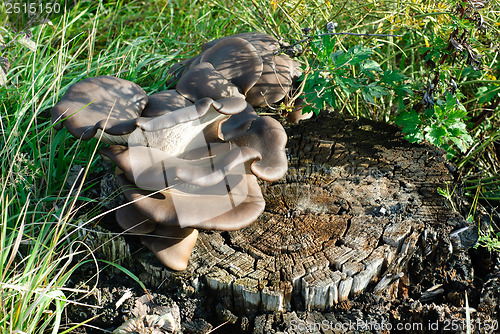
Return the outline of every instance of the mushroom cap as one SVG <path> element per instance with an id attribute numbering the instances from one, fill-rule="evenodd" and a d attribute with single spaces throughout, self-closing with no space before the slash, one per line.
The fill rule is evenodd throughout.
<path id="1" fill-rule="evenodd" d="M 187 107 L 193 104 L 190 100 L 186 99 L 175 90 L 171 88 L 171 90 L 162 91 L 154 94 L 149 95 L 147 104 L 141 114 L 142 117 L 149 117 L 147 118 L 157 117 L 173 111 Z"/>
<path id="2" fill-rule="evenodd" d="M 168 73 L 169 77 L 165 83 L 167 87 L 172 87 L 176 82 L 182 75 L 187 65 L 188 61 L 192 59 L 193 58 L 189 59 L 188 59 L 180 61 L 174 64 L 167 70 L 167 75 Z"/>
<path id="3" fill-rule="evenodd" d="M 133 205 L 135 209 L 147 218 L 159 224 L 173 226 L 179 226 L 176 215 L 175 208 L 173 204 L 171 196 L 166 192 L 154 192 L 138 188 L 134 183 L 129 181 L 124 175 L 120 173 L 116 175 L 117 180 L 126 199 L 132 202 L 131 205 Z"/>
<path id="4" fill-rule="evenodd" d="M 118 180 L 122 187 L 125 197 L 132 202 L 135 208 L 146 217 L 161 225 L 221 230 L 234 230 L 242 228 L 254 222 L 263 211 L 265 204 L 258 182 L 254 175 L 248 174 L 230 174 L 220 183 L 210 187 L 196 187 L 191 185 L 181 184 L 180 189 L 174 188 L 159 192 L 153 192 L 141 189 L 130 182 L 122 175 L 117 175 Z"/>
<path id="5" fill-rule="evenodd" d="M 157 224 L 150 220 L 139 212 L 130 204 L 120 208 L 116 210 L 116 214 L 115 214 L 117 222 L 124 231 L 128 233 L 141 234 L 145 234 L 153 232 L 155 229 Z"/>
<path id="6" fill-rule="evenodd" d="M 215 69 L 223 77 L 238 87 L 241 93 L 245 95 L 248 102 L 253 106 L 264 106 L 279 102 L 288 94 L 300 76 L 300 65 L 285 54 L 279 54 L 280 44 L 276 39 L 269 35 L 261 33 L 250 32 L 228 36 L 208 42 L 202 46 L 202 52 L 198 55 L 185 61 L 179 82 L 186 76 L 190 77 L 189 84 L 182 83 L 178 88 L 180 93 L 193 101 L 196 94 L 186 92 L 186 87 L 190 87 L 197 81 L 202 82 L 197 72 L 189 73 L 201 64 L 208 62 L 212 64 Z M 177 65 L 176 70 L 180 73 L 177 68 L 182 65 Z"/>
<path id="7" fill-rule="evenodd" d="M 201 54 L 199 54 L 195 56 L 186 60 L 183 68 L 183 73 L 187 71 L 200 63 L 201 58 Z"/>
<path id="8" fill-rule="evenodd" d="M 237 37 L 229 37 L 221 40 L 202 53 L 200 63 L 206 62 L 211 63 L 216 70 L 225 78 L 238 87 L 244 95 L 259 79 L 263 70 L 263 62 L 261 57 L 253 45 L 244 39 Z"/>
<path id="9" fill-rule="evenodd" d="M 264 63 L 262 74 L 257 83 L 247 92 L 246 97 L 247 101 L 253 106 L 266 106 L 280 101 L 290 92 L 292 85 L 292 78 L 293 68 L 291 68 L 286 55 L 280 55 L 276 56 L 272 55 L 267 62 L 266 60 Z"/>
<path id="10" fill-rule="evenodd" d="M 128 148 L 124 146 L 115 145 L 101 149 L 101 154 L 112 160 L 123 172 L 127 179 L 143 189 L 152 190 L 161 190 L 183 182 L 202 187 L 212 186 L 222 181 L 228 173 L 238 171 L 245 173 L 244 164 L 249 161 L 260 159 L 262 155 L 252 147 L 235 147 L 230 150 L 230 145 L 221 144 L 225 150 L 216 155 L 211 155 L 201 159 L 190 160 L 171 156 L 161 150 L 141 146 Z M 207 147 L 205 151 L 209 152 Z"/>
<path id="11" fill-rule="evenodd" d="M 222 98 L 231 96 L 244 98 L 237 87 L 226 79 L 220 72 L 216 70 L 212 64 L 207 62 L 202 62 L 186 71 L 179 80 L 176 86 L 176 90 L 183 96 L 190 101 L 195 102 L 200 99 L 208 97 L 217 100 Z"/>
<path id="12" fill-rule="evenodd" d="M 87 140 L 95 136 L 99 128 L 110 135 L 125 135 L 136 129 L 135 120 L 147 104 L 148 98 L 143 89 L 134 83 L 118 78 L 106 76 L 101 76 L 86 79 L 71 85 L 56 105 L 52 106 L 52 119 L 56 129 L 61 129 L 63 124 L 74 137 Z M 63 119 L 63 123 L 56 123 Z"/>
<path id="13" fill-rule="evenodd" d="M 205 115 L 210 120 L 220 115 L 218 114 L 230 115 L 238 113 L 245 109 L 247 105 L 246 101 L 244 99 L 237 97 L 229 97 L 220 99 L 216 101 L 208 97 L 197 100 L 195 104 L 170 112 L 165 113 L 162 115 L 154 118 L 146 117 L 139 118 L 136 123 L 143 131 L 152 132 L 174 127 L 180 124 L 198 120 L 202 122 Z M 213 115 L 208 115 L 211 111 Z"/>
<path id="14" fill-rule="evenodd" d="M 230 43 L 231 39 L 242 39 L 250 43 L 257 52 L 262 61 L 263 65 L 261 73 L 258 79 L 250 88 L 243 91 L 247 98 L 247 101 L 253 106 L 264 106 L 275 103 L 280 101 L 290 92 L 293 82 L 297 81 L 300 74 L 300 64 L 293 60 L 289 56 L 282 54 L 278 55 L 280 48 L 279 42 L 271 36 L 266 34 L 252 32 L 233 35 L 214 40 L 203 45 L 202 60 L 205 58 L 205 55 L 224 43 Z M 228 78 L 217 65 L 213 64 L 215 68 Z M 230 57 L 226 57 L 228 63 L 233 61 Z M 231 81 L 241 88 L 238 83 L 229 79 Z M 252 72 L 248 68 L 247 75 Z M 225 56 L 221 51 L 221 57 Z"/>
<path id="15" fill-rule="evenodd" d="M 167 82 L 170 84 L 174 82 L 190 69 L 200 63 L 201 58 L 204 54 L 204 52 L 212 47 L 216 44 L 227 39 L 234 38 L 240 38 L 250 43 L 257 51 L 260 57 L 267 54 L 271 55 L 279 51 L 280 47 L 279 42 L 274 38 L 268 34 L 253 32 L 246 33 L 242 33 L 224 37 L 207 42 L 202 47 L 202 52 L 194 57 L 181 61 L 173 65 L 167 72 L 173 77 Z"/>
<path id="16" fill-rule="evenodd" d="M 166 85 L 169 87 L 173 86 L 182 76 L 185 72 L 194 66 L 200 63 L 201 55 L 199 54 L 191 58 L 180 61 L 171 66 L 166 73 L 171 77 L 166 81 Z"/>
<path id="17" fill-rule="evenodd" d="M 141 242 L 154 253 L 159 260 L 166 266 L 177 271 L 181 271 L 186 269 L 193 249 L 196 243 L 198 235 L 198 230 L 191 228 L 181 228 L 174 226 L 157 226 L 154 236 L 141 236 Z"/>
<path id="18" fill-rule="evenodd" d="M 305 100 L 301 97 L 300 97 L 295 100 L 295 105 L 292 111 L 286 114 L 287 121 L 290 123 L 297 123 L 302 120 L 308 119 L 312 117 L 314 113 L 312 112 L 307 113 L 303 113 L 304 101 Z"/>
<path id="19" fill-rule="evenodd" d="M 207 140 L 206 146 L 197 148 L 184 152 L 177 157 L 184 159 L 191 160 L 202 159 L 216 156 L 220 154 L 224 154 L 231 149 L 231 144 L 227 142 L 208 142 Z"/>
<path id="20" fill-rule="evenodd" d="M 253 121 L 260 117 L 249 104 L 246 108 L 241 112 L 221 121 L 218 125 L 217 134 L 220 139 L 226 141 L 230 140 L 233 138 L 241 135 L 247 131 Z"/>
<path id="21" fill-rule="evenodd" d="M 255 46 L 256 42 L 261 42 L 269 48 L 272 53 L 277 52 L 280 48 L 279 42 L 273 37 L 267 34 L 255 32 L 249 32 L 245 33 L 241 33 L 229 36 L 227 36 L 207 42 L 202 47 L 202 52 L 210 48 L 219 42 L 225 39 L 237 37 L 245 40 Z M 258 49 L 258 51 L 263 51 L 261 50 Z"/>
<path id="22" fill-rule="evenodd" d="M 287 138 L 286 132 L 278 121 L 268 116 L 263 116 L 254 120 L 251 124 L 249 129 L 243 134 L 237 137 L 233 137 L 230 141 L 240 146 L 247 146 L 256 149 L 262 156 L 261 160 L 254 161 L 251 165 L 251 171 L 258 177 L 267 181 L 276 181 L 285 175 L 288 167 L 285 149 Z"/>

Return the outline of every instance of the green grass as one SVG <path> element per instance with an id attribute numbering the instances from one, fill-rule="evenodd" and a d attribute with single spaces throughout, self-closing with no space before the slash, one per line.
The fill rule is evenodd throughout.
<path id="1" fill-rule="evenodd" d="M 329 20 L 339 23 L 336 32 L 400 34 L 402 37 L 354 37 L 354 36 L 335 36 L 337 49 L 345 51 L 359 44 L 375 48 L 374 58 L 384 70 L 398 69 L 408 77 L 416 93 L 414 98 L 404 102 L 409 105 L 417 101 L 423 83 L 427 82 L 431 71 L 426 67 L 422 52 L 427 43 L 438 35 L 447 18 L 446 12 L 454 1 L 444 1 L 446 8 L 428 1 L 320 1 L 290 0 L 288 1 L 227 0 L 185 1 L 185 0 L 79 1 L 73 9 L 53 19 L 51 23 L 29 28 L 36 51 L 15 40 L 21 36 L 7 26 L 7 16 L 0 4 L 0 34 L 6 47 L 0 49 L 0 57 L 10 60 L 10 67 L 5 76 L 7 82 L 0 87 L 0 332 L 22 331 L 27 333 L 57 332 L 66 328 L 62 310 L 73 301 L 73 291 L 67 289 L 68 280 L 80 262 L 74 260 L 78 252 L 81 258 L 90 252 L 80 246 L 77 236 L 80 229 L 98 212 L 78 209 L 92 200 L 81 196 L 81 190 L 91 185 L 90 180 L 71 192 L 67 180 L 72 166 L 83 166 L 85 175 L 99 168 L 98 158 L 95 155 L 97 140 L 81 143 L 75 140 L 64 130 L 57 132 L 52 129 L 48 110 L 70 85 L 86 77 L 108 74 L 136 82 L 150 94 L 166 89 L 167 69 L 179 59 L 186 59 L 198 53 L 202 44 L 212 39 L 235 33 L 255 30 L 269 33 L 290 44 L 302 38 L 301 28 L 322 28 Z M 461 166 L 472 187 L 479 183 L 498 193 L 498 182 L 483 179 L 498 174 L 498 156 L 493 144 L 499 140 L 498 129 L 500 120 L 497 112 L 471 132 L 476 141 L 465 155 L 460 156 Z M 472 117 L 481 113 L 485 94 L 495 94 L 498 75 L 498 48 L 483 46 L 481 51 L 488 69 L 473 79 L 460 83 L 467 98 L 464 104 Z M 377 103 L 363 103 L 356 93 L 349 97 L 341 93 L 335 96 L 346 104 L 344 112 L 391 122 L 396 114 L 391 96 L 383 97 Z M 492 9 L 485 12 L 485 22 L 493 29 L 480 39 L 498 37 L 498 1 L 492 1 Z M 493 93 L 479 90 L 486 85 Z M 306 53 L 299 60 L 306 64 Z"/>
<path id="2" fill-rule="evenodd" d="M 76 7 L 52 21 L 52 25 L 45 24 L 31 28 L 36 50 L 27 49 L 22 43 L 13 42 L 1 52 L 10 62 L 6 86 L 0 87 L 1 129 L 1 179 L 0 292 L 2 296 L 0 324 L 0 332 L 19 331 L 29 333 L 58 332 L 64 323 L 62 310 L 69 303 L 74 292 L 65 287 L 68 279 L 79 263 L 73 260 L 77 253 L 89 252 L 78 245 L 77 231 L 87 223 L 80 220 L 79 206 L 84 205 L 87 200 L 79 197 L 80 191 L 71 192 L 66 183 L 71 167 L 79 165 L 86 167 L 85 174 L 98 167 L 98 159 L 92 159 L 98 142 L 81 143 L 73 139 L 65 130 L 56 132 L 51 128 L 50 115 L 46 110 L 52 106 L 70 85 L 88 76 L 113 75 L 138 82 L 150 93 L 165 89 L 166 73 L 176 56 L 190 57 L 206 40 L 237 30 L 238 26 L 230 23 L 230 17 L 213 20 L 210 6 L 199 2 L 183 3 L 155 1 L 149 7 L 138 1 L 112 1 L 99 5 L 94 2 L 80 1 Z M 6 44 L 17 35 L 7 26 L 5 14 L 1 18 L 1 33 Z M 184 18 L 172 14 L 180 12 L 179 6 L 184 7 Z M 186 40 L 185 36 L 196 36 L 196 40 Z"/>

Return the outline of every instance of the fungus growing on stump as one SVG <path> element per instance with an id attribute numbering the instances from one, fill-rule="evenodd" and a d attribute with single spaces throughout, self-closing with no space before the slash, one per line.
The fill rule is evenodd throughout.
<path id="1" fill-rule="evenodd" d="M 287 56 L 279 54 L 279 43 L 267 34 L 247 33 L 222 38 L 205 44 L 201 54 L 172 68 L 178 80 L 175 88 L 148 96 L 137 84 L 121 79 L 104 76 L 86 79 L 72 85 L 51 111 L 56 130 L 66 126 L 71 134 L 80 139 L 100 138 L 111 146 L 101 149 L 101 155 L 115 163 L 117 179 L 129 204 L 116 210 L 117 223 L 128 233 L 140 234 L 142 243 L 152 251 L 164 265 L 175 270 L 184 270 L 197 239 L 198 229 L 237 230 L 249 225 L 264 211 L 265 203 L 256 178 L 274 182 L 284 176 L 287 170 L 285 148 L 287 137 L 282 125 L 272 117 L 258 115 L 252 107 L 279 102 L 289 95 L 298 76 L 298 64 Z"/>

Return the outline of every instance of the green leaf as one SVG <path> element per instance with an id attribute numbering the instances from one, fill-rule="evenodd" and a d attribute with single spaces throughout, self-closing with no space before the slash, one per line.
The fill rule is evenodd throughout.
<path id="1" fill-rule="evenodd" d="M 493 85 L 489 85 L 491 86 L 483 86 L 479 87 L 475 95 L 479 98 L 479 103 L 481 104 L 488 103 L 499 94 L 500 91 L 499 86 Z"/>
<path id="2" fill-rule="evenodd" d="M 402 127 L 402 132 L 406 134 L 404 138 L 412 142 L 418 142 L 422 141 L 424 137 L 423 132 L 420 127 L 421 127 L 422 123 L 419 116 L 415 110 L 411 109 L 410 111 L 400 113 L 395 120 L 395 124 Z"/>
<path id="3" fill-rule="evenodd" d="M 403 102 L 403 98 L 407 96 L 413 96 L 413 91 L 412 91 L 410 86 L 408 85 L 403 85 L 405 84 L 402 85 L 392 86 L 392 89 L 396 95 L 396 101 L 400 101 Z"/>
<path id="4" fill-rule="evenodd" d="M 446 95 L 446 109 L 452 110 L 453 109 L 454 109 L 458 102 L 457 98 L 450 93 L 448 92 Z"/>
<path id="5" fill-rule="evenodd" d="M 444 144 L 440 147 L 447 151 L 447 155 L 446 156 L 447 160 L 451 160 L 457 153 L 455 149 L 451 146 L 447 144 Z"/>
<path id="6" fill-rule="evenodd" d="M 446 198 L 452 197 L 451 196 L 448 191 L 443 189 L 439 187 L 437 189 L 438 194 Z"/>
<path id="7" fill-rule="evenodd" d="M 366 59 L 361 65 L 361 70 L 364 71 L 371 71 L 382 72 L 382 70 L 380 67 L 379 63 L 371 59 Z"/>
<path id="8" fill-rule="evenodd" d="M 338 69 L 348 64 L 351 58 L 348 54 L 342 51 L 337 51 L 331 54 L 331 59 L 333 63 L 332 66 L 334 70 Z"/>
<path id="9" fill-rule="evenodd" d="M 424 113 L 424 117 L 428 120 L 438 117 L 436 115 L 437 111 L 441 110 L 439 106 L 438 105 L 434 105 L 434 107 L 428 108 L 426 109 Z M 437 109 L 439 110 L 436 110 Z"/>
<path id="10" fill-rule="evenodd" d="M 313 111 L 313 109 L 311 105 L 305 105 L 303 108 L 303 112 L 305 113 L 309 113 Z M 315 112 L 316 116 L 318 113 Z"/>
<path id="11" fill-rule="evenodd" d="M 462 153 L 466 152 L 468 145 L 462 139 L 455 137 L 450 137 L 450 139 L 459 149 Z"/>
<path id="12" fill-rule="evenodd" d="M 352 59 L 350 63 L 352 65 L 356 65 L 360 63 L 365 60 L 370 58 L 374 52 L 374 50 L 369 48 L 367 48 L 361 45 L 357 45 L 349 49 L 347 53 L 352 55 Z"/>
<path id="13" fill-rule="evenodd" d="M 324 92 L 323 97 L 323 99 L 326 104 L 332 107 L 334 106 L 335 100 L 335 95 L 333 89 L 328 89 Z"/>
<path id="14" fill-rule="evenodd" d="M 446 108 L 448 112 L 448 117 L 455 118 L 462 118 L 466 117 L 468 113 L 467 112 L 466 108 L 461 104 L 457 97 L 452 95 L 451 93 L 447 93 L 446 98 Z"/>
<path id="15" fill-rule="evenodd" d="M 331 35 L 324 35 L 321 37 L 322 43 L 323 51 L 325 55 L 330 55 L 333 51 L 335 47 L 335 41 L 333 40 Z"/>
<path id="16" fill-rule="evenodd" d="M 402 82 L 407 78 L 404 74 L 397 70 L 388 70 L 384 72 L 380 81 L 392 86 L 396 85 L 395 84 L 395 83 Z"/>
<path id="17" fill-rule="evenodd" d="M 387 90 L 383 87 L 376 84 L 378 83 L 372 83 L 367 86 L 361 88 L 361 91 L 364 99 L 369 102 L 374 103 L 376 98 L 379 98 L 388 94 Z"/>
<path id="18" fill-rule="evenodd" d="M 447 134 L 447 133 L 446 129 L 440 126 L 429 126 L 424 129 L 425 133 L 426 131 L 425 138 L 427 140 L 434 145 L 438 147 L 441 147 Z"/>
<path id="19" fill-rule="evenodd" d="M 354 92 L 358 89 L 362 87 L 355 79 L 356 78 L 348 77 L 344 77 L 340 75 L 335 74 L 335 81 L 345 93 L 350 94 Z"/>
<path id="20" fill-rule="evenodd" d="M 366 48 L 361 45 L 356 45 L 348 50 L 347 52 L 339 51 L 332 53 L 331 57 L 333 62 L 333 67 L 336 69 L 346 66 L 351 65 L 356 65 L 371 57 L 374 51 L 372 49 Z"/>
<path id="21" fill-rule="evenodd" d="M 419 132 L 416 132 L 412 133 L 408 133 L 403 137 L 411 143 L 420 143 L 424 138 L 424 137 L 423 133 Z"/>

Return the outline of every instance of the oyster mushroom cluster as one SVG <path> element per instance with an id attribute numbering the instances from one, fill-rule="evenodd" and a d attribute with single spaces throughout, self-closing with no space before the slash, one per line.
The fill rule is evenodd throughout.
<path id="1" fill-rule="evenodd" d="M 110 145 L 101 149 L 101 155 L 115 163 L 117 179 L 129 204 L 116 209 L 116 221 L 126 232 L 140 234 L 142 243 L 151 250 L 164 265 L 175 270 L 185 270 L 200 229 L 235 230 L 251 224 L 263 212 L 265 204 L 257 179 L 275 181 L 284 176 L 287 169 L 285 150 L 287 136 L 281 124 L 271 117 L 258 115 L 253 108 L 281 101 L 289 94 L 300 73 L 298 64 L 286 55 L 279 54 L 279 43 L 269 35 L 257 33 L 246 33 L 225 37 L 205 44 L 200 54 L 171 68 L 170 72 L 178 80 L 175 88 L 150 95 L 133 82 L 106 76 L 88 78 L 72 85 L 52 109 L 54 128 L 61 129 L 64 125 L 74 137 L 86 140 L 95 137 Z"/>

